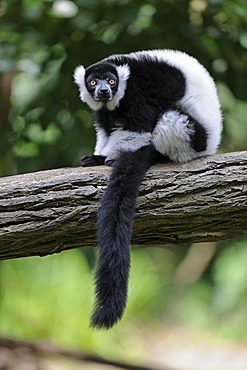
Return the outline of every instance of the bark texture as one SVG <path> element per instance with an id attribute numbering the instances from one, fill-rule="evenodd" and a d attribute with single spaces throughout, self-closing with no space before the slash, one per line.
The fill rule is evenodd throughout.
<path id="1" fill-rule="evenodd" d="M 167 164 L 160 164 L 151 168 L 142 184 L 137 204 L 132 241 L 133 244 L 152 245 L 176 244 L 190 242 L 219 240 L 247 230 L 247 152 L 237 152 L 217 155 L 196 160 L 183 165 Z M 96 217 L 100 196 L 106 186 L 111 169 L 106 166 L 90 168 L 66 168 L 1 178 L 0 187 L 0 259 L 5 259 L 38 255 L 42 256 L 77 247 L 91 247 L 96 245 L 95 234 Z"/>

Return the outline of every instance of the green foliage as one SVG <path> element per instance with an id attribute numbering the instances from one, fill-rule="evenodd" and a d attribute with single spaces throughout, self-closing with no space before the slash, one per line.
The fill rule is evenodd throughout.
<path id="1" fill-rule="evenodd" d="M 108 332 L 93 331 L 89 329 L 89 318 L 93 303 L 93 273 L 84 254 L 74 250 L 43 258 L 32 258 L 1 262 L 0 311 L 0 334 L 33 339 L 46 338 L 65 345 L 76 347 L 80 345 L 85 349 L 107 355 L 125 358 L 127 350 L 128 356 L 138 357 L 143 351 L 138 347 L 130 348 L 125 341 L 126 333 L 133 341 L 138 340 L 138 326 L 157 324 L 162 327 L 164 323 L 181 323 L 212 332 L 215 337 L 226 337 L 247 340 L 246 328 L 247 322 L 246 311 L 247 276 L 246 269 L 247 246 L 245 241 L 239 241 L 227 248 L 224 247 L 211 267 L 211 280 L 206 273 L 203 278 L 191 285 L 178 284 L 173 277 L 180 260 L 175 252 L 151 248 L 147 250 L 138 249 L 132 251 L 132 264 L 130 280 L 129 300 L 126 312 L 122 320 L 115 328 Z M 126 349 L 123 356 L 123 348 Z"/>
<path id="2" fill-rule="evenodd" d="M 232 248 L 227 248 L 222 254 L 221 258 L 218 259 L 215 264 L 214 273 L 215 289 L 213 299 L 213 303 L 221 322 L 221 329 L 223 334 L 229 337 L 235 336 L 246 340 L 246 331 L 245 329 L 247 324 L 246 311 L 247 281 L 247 271 L 246 267 L 247 251 L 246 241 L 239 241 L 241 242 L 236 242 Z M 227 322 L 227 326 L 222 324 Z"/>
<path id="3" fill-rule="evenodd" d="M 246 122 L 247 112 L 247 102 L 239 99 L 236 99 L 229 88 L 225 84 L 219 83 L 218 88 L 219 95 L 222 103 L 222 107 L 224 116 L 224 143 L 229 151 L 240 150 L 246 150 L 247 126 Z"/>
<path id="4" fill-rule="evenodd" d="M 153 301 L 158 302 L 161 293 L 168 283 L 168 275 L 164 270 L 165 262 L 159 269 L 154 268 L 153 261 L 155 255 L 143 253 L 143 251 L 133 251 L 133 257 L 128 308 L 124 318 L 118 326 L 108 333 L 89 330 L 89 318 L 93 305 L 93 274 L 83 254 L 76 250 L 42 258 L 33 258 L 11 261 L 5 261 L 1 263 L 1 281 L 0 332 L 3 334 L 32 339 L 49 338 L 55 341 L 76 347 L 80 343 L 84 348 L 107 353 L 114 355 L 118 354 L 123 357 L 119 348 L 119 342 L 115 339 L 121 336 L 134 318 L 142 321 L 157 313 L 161 308 L 161 304 L 158 303 L 154 310 Z M 163 255 L 164 262 L 166 254 L 171 252 L 158 251 L 157 260 Z"/>
<path id="5" fill-rule="evenodd" d="M 246 265 L 247 251 L 247 241 L 243 239 L 227 245 L 219 251 L 217 257 L 210 267 L 210 271 L 207 271 L 201 279 L 195 283 L 190 285 L 180 284 L 182 285 L 175 284 L 173 292 L 171 296 L 168 300 L 168 318 L 176 322 L 184 323 L 207 331 L 211 331 L 215 337 L 240 339 L 246 341 L 247 337 L 246 328 L 247 322 L 246 311 L 247 277 Z"/>

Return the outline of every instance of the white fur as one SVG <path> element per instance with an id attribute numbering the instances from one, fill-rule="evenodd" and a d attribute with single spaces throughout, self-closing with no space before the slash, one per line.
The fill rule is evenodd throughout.
<path id="1" fill-rule="evenodd" d="M 101 150 L 98 150 L 99 146 L 98 142 L 99 140 L 102 144 L 105 140 L 105 135 L 102 130 L 98 130 L 97 142 L 95 152 L 97 147 L 97 155 L 101 155 L 107 157 L 107 160 L 111 160 L 117 157 L 119 152 L 123 150 L 131 151 L 135 151 L 139 149 L 143 146 L 151 144 L 151 133 L 147 132 L 139 133 L 121 129 L 117 129 L 111 133 Z M 96 154 L 96 152 L 93 153 Z"/>
<path id="2" fill-rule="evenodd" d="M 85 68 L 81 65 L 77 67 L 76 68 L 74 72 L 74 80 L 75 82 L 79 87 L 84 84 L 85 74 Z"/>
<path id="3" fill-rule="evenodd" d="M 95 123 L 96 135 L 96 145 L 94 151 L 94 155 L 103 155 L 101 154 L 104 148 L 107 144 L 107 141 L 109 137 L 106 135 L 105 130 L 98 126 L 99 125 Z"/>
<path id="4" fill-rule="evenodd" d="M 193 127 L 189 128 L 187 124 L 188 122 L 188 116 L 177 111 L 172 110 L 167 112 L 161 117 L 152 134 L 152 142 L 157 151 L 164 155 L 169 157 L 172 161 L 177 162 L 186 162 L 191 160 L 199 156 L 205 155 L 205 152 L 196 152 L 191 146 L 191 135 L 193 135 Z"/>

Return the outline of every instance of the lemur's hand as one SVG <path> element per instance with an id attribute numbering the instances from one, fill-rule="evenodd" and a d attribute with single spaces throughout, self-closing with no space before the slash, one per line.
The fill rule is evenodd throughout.
<path id="1" fill-rule="evenodd" d="M 88 156 L 83 156 L 80 161 L 80 165 L 83 167 L 87 167 L 94 166 L 104 165 L 106 157 L 98 155 L 92 155 Z"/>

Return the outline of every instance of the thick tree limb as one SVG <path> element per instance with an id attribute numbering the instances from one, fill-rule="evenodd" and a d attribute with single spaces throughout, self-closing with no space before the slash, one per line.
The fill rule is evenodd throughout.
<path id="1" fill-rule="evenodd" d="M 212 156 L 181 165 L 169 164 L 161 164 L 154 167 L 149 171 L 142 185 L 136 212 L 132 242 L 136 244 L 174 244 L 188 242 L 218 240 L 226 238 L 233 233 L 243 232 L 247 230 L 247 152 L 239 152 Z M 0 179 L 0 259 L 14 258 L 35 255 L 47 255 L 71 248 L 95 246 L 95 229 L 96 215 L 100 196 L 105 188 L 111 169 L 103 166 L 91 168 L 75 168 L 59 169 L 8 177 Z"/>
<path id="2" fill-rule="evenodd" d="M 85 353 L 81 351 L 70 350 L 65 348 L 59 347 L 50 342 L 37 343 L 16 339 L 12 339 L 5 337 L 0 337 L 0 348 L 6 348 L 12 351 L 12 358 L 14 354 L 13 351 L 18 351 L 19 353 L 22 351 L 28 351 L 38 356 L 49 357 L 56 357 L 60 356 L 74 360 L 85 362 L 98 363 L 96 364 L 106 365 L 108 369 L 109 366 L 128 370 L 154 370 L 156 369 L 147 367 L 134 365 L 124 362 L 107 359 L 98 356 Z M 173 370 L 167 367 L 162 370 Z"/>

